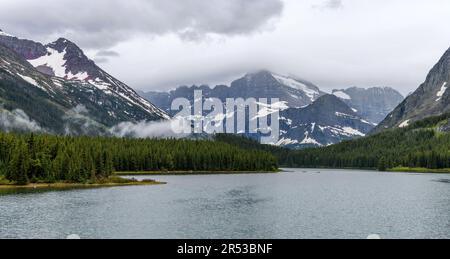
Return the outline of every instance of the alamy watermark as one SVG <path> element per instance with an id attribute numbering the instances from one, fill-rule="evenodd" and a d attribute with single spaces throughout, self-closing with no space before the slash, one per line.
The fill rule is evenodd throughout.
<path id="1" fill-rule="evenodd" d="M 193 103 L 189 100 L 185 98 L 178 98 L 173 101 L 171 106 L 171 110 L 176 112 L 174 123 L 172 123 L 172 130 L 177 134 L 199 134 L 204 133 L 211 134 L 218 133 L 241 134 L 258 134 L 262 144 L 274 144 L 278 142 L 280 134 L 279 122 L 280 110 L 285 106 L 285 102 L 280 102 L 278 98 L 261 98 L 250 98 L 246 99 L 242 98 L 227 98 L 225 102 L 217 98 L 204 98 L 201 90 L 196 90 L 194 93 Z"/>

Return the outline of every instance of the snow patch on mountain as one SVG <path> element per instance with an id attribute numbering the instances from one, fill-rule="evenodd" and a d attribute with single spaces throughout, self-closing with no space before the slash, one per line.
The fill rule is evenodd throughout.
<path id="1" fill-rule="evenodd" d="M 279 146 L 285 146 L 297 144 L 300 143 L 296 140 L 293 140 L 289 138 L 282 138 L 274 145 Z"/>
<path id="2" fill-rule="evenodd" d="M 335 115 L 339 117 L 341 117 L 353 119 L 358 119 L 358 117 L 351 115 L 339 112 L 335 112 Z"/>
<path id="3" fill-rule="evenodd" d="M 285 101 L 282 101 L 271 104 L 269 104 L 258 102 L 255 103 L 259 106 L 259 110 L 256 116 L 251 119 L 254 120 L 258 118 L 262 118 L 270 115 L 274 113 L 279 112 L 285 110 L 289 108 L 286 103 Z"/>
<path id="4" fill-rule="evenodd" d="M 72 74 L 70 71 L 66 74 L 66 78 L 70 80 L 79 80 L 83 81 L 87 79 L 89 76 L 87 72 L 80 72 L 76 74 Z"/>
<path id="5" fill-rule="evenodd" d="M 111 86 L 110 84 L 103 81 L 98 78 L 94 79 L 96 80 L 88 80 L 88 84 L 89 83 L 94 86 L 101 90 L 106 90 Z"/>
<path id="6" fill-rule="evenodd" d="M 336 125 L 334 126 L 319 126 L 319 128 L 322 132 L 326 132 L 324 131 L 328 130 L 336 136 L 355 137 L 361 137 L 367 135 L 360 131 L 351 127 L 343 127 Z"/>
<path id="7" fill-rule="evenodd" d="M 63 83 L 60 81 L 56 79 L 52 79 L 52 81 L 55 85 L 59 87 L 63 87 Z"/>
<path id="8" fill-rule="evenodd" d="M 41 89 L 46 91 L 46 89 L 38 84 L 33 78 L 26 76 L 22 75 L 18 73 L 17 75 L 21 77 L 22 79 L 28 83 L 37 87 Z"/>
<path id="9" fill-rule="evenodd" d="M 446 85 L 447 85 L 447 82 L 444 82 L 441 88 L 437 93 L 437 97 L 440 97 L 435 101 L 440 101 L 443 96 L 444 95 L 448 88 Z"/>
<path id="10" fill-rule="evenodd" d="M 285 121 L 287 125 L 291 126 L 293 122 L 291 119 L 283 117 L 281 117 L 280 120 Z"/>
<path id="11" fill-rule="evenodd" d="M 311 132 L 314 133 L 316 127 L 316 123 L 312 123 L 311 126 Z"/>
<path id="12" fill-rule="evenodd" d="M 403 122 L 399 125 L 399 128 L 404 128 L 409 126 L 409 124 L 410 120 L 407 120 Z"/>
<path id="13" fill-rule="evenodd" d="M 342 91 L 337 91 L 333 92 L 333 94 L 334 95 L 342 99 L 349 100 L 351 100 L 351 97 L 349 95 Z"/>
<path id="14" fill-rule="evenodd" d="M 303 91 L 311 100 L 313 100 L 318 96 L 321 94 L 316 90 L 310 88 L 306 85 L 292 78 L 274 74 L 271 75 L 280 83 L 291 88 Z"/>
<path id="15" fill-rule="evenodd" d="M 14 36 L 7 33 L 3 32 L 5 31 L 0 30 L 0 36 L 12 37 Z"/>
<path id="16" fill-rule="evenodd" d="M 342 130 L 347 134 L 351 136 L 363 136 L 367 135 L 363 133 L 358 130 L 354 129 L 350 127 L 343 127 Z"/>
<path id="17" fill-rule="evenodd" d="M 300 144 L 310 144 L 318 146 L 323 146 L 323 145 L 313 138 L 309 137 L 309 132 L 305 132 L 305 137 Z"/>
<path id="18" fill-rule="evenodd" d="M 10 65 L 12 65 L 7 61 L 5 60 L 0 58 L 1 63 L 3 63 L 9 66 Z"/>
<path id="19" fill-rule="evenodd" d="M 85 80 L 90 76 L 85 72 L 80 72 L 73 75 L 71 71 L 67 72 L 65 55 L 66 57 L 66 48 L 61 52 L 47 46 L 47 55 L 42 56 L 36 59 L 27 61 L 35 67 L 40 67 L 42 66 L 51 68 L 53 72 L 56 77 L 64 78 L 70 80 L 81 80 L 81 81 Z"/>

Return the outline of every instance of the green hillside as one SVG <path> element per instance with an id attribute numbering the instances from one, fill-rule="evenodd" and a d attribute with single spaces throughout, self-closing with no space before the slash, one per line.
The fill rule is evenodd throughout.
<path id="1" fill-rule="evenodd" d="M 395 170 L 403 171 L 411 169 L 411 171 L 427 171 L 446 172 L 449 170 L 436 170 L 441 169 L 450 168 L 450 114 L 445 114 L 441 116 L 432 117 L 415 123 L 407 127 L 388 130 L 378 134 L 355 140 L 343 142 L 339 144 L 327 147 L 294 151 L 290 152 L 284 160 L 288 161 L 288 166 L 297 167 L 319 167 L 342 168 L 360 168 L 377 169 L 383 171 L 396 168 Z"/>

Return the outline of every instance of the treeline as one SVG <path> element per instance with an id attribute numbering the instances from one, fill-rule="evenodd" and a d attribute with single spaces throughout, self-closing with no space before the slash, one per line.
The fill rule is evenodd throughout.
<path id="1" fill-rule="evenodd" d="M 260 145 L 257 141 L 240 136 L 221 134 L 216 135 L 216 140 L 238 146 L 241 148 L 249 150 L 261 150 L 272 153 L 277 159 L 281 167 L 304 168 L 314 168 L 318 167 L 333 168 L 353 168 L 376 169 L 383 171 L 396 167 L 416 167 L 432 169 L 439 169 L 450 168 L 450 133 L 438 131 L 440 127 L 449 123 L 450 114 L 445 114 L 441 116 L 432 117 L 417 122 L 408 127 L 390 130 L 374 135 L 326 147 L 300 150 L 293 150 L 267 145 Z"/>
<path id="2" fill-rule="evenodd" d="M 247 150 L 252 151 L 257 150 L 271 153 L 277 158 L 278 164 L 282 166 L 289 167 L 289 161 L 288 163 L 289 156 L 293 151 L 290 149 L 272 145 L 266 145 L 260 144 L 260 142 L 255 139 L 248 138 L 241 135 L 231 134 L 216 134 L 214 138 L 217 141 L 225 143 Z"/>
<path id="3" fill-rule="evenodd" d="M 145 139 L 112 138 L 98 137 L 67 137 L 47 135 L 0 133 L 0 176 L 18 184 L 26 184 L 30 182 L 55 182 L 59 181 L 76 182 L 93 182 L 108 177 L 115 171 L 163 171 L 168 170 L 191 171 L 272 171 L 278 168 L 277 159 L 269 153 L 262 151 L 249 152 L 229 144 L 203 140 Z"/>
<path id="4" fill-rule="evenodd" d="M 285 159 L 287 165 L 293 167 L 319 167 L 342 168 L 360 168 L 377 169 L 383 171 L 396 167 L 418 167 L 432 169 L 437 169 L 450 168 L 450 132 L 442 132 L 437 129 L 441 126 L 448 123 L 449 114 L 446 114 L 441 116 L 429 118 L 415 123 L 409 127 L 390 130 L 371 136 L 355 140 L 344 142 L 333 146 L 295 151 L 290 152 Z"/>

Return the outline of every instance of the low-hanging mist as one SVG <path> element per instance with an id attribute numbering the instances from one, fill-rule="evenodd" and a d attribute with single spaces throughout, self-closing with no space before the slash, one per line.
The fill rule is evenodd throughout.
<path id="1" fill-rule="evenodd" d="M 0 108 L 0 129 L 7 132 L 14 131 L 22 131 L 43 132 L 47 132 L 42 128 L 40 127 L 38 123 L 30 118 L 24 111 L 20 109 L 16 109 L 12 111 L 5 110 Z"/>

